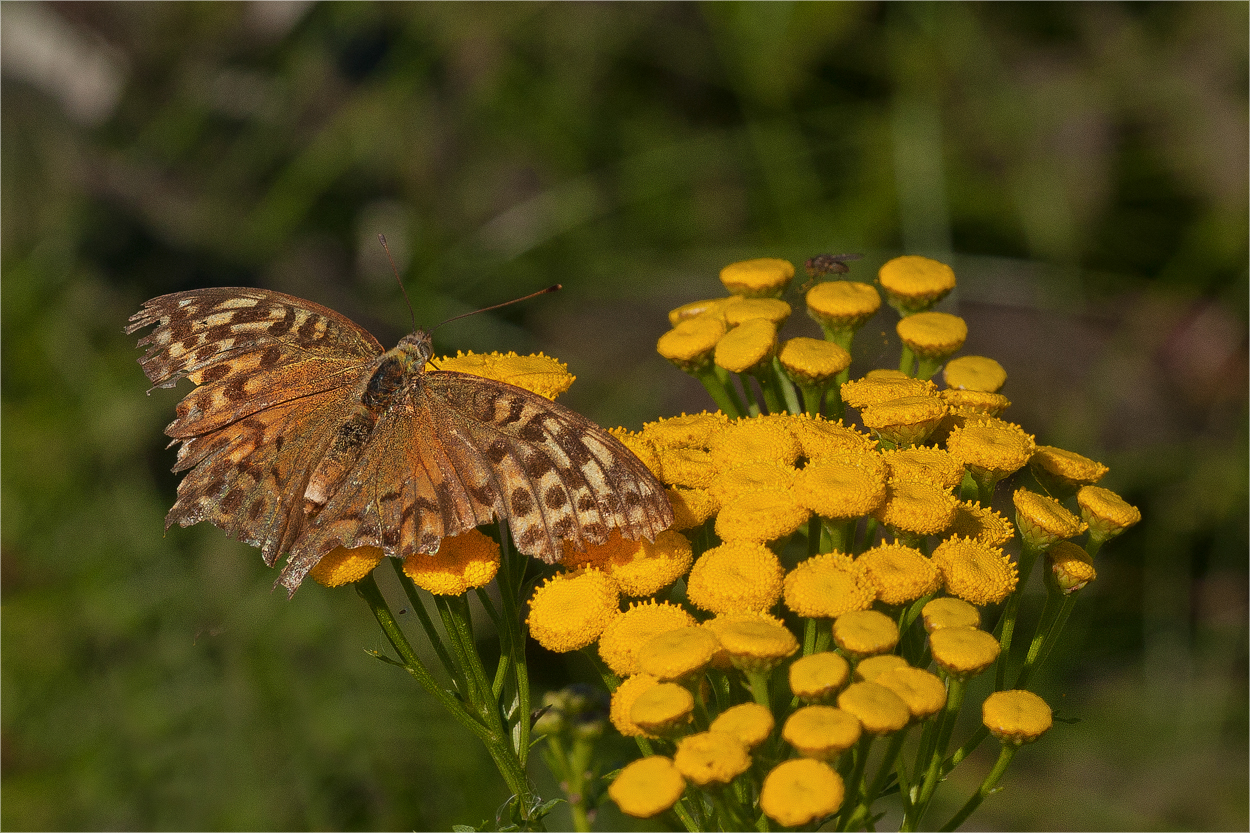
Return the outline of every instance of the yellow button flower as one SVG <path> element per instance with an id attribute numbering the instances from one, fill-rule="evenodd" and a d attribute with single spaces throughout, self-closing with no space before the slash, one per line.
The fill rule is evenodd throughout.
<path id="1" fill-rule="evenodd" d="M 314 580 L 326 587 L 336 587 L 355 582 L 367 576 L 385 556 L 380 548 L 368 546 L 349 549 L 342 547 L 338 547 L 326 554 L 317 562 L 309 573 Z M 426 559 L 432 557 L 425 554 Z"/>
<path id="2" fill-rule="evenodd" d="M 614 582 L 603 571 L 586 569 L 575 572 L 561 574 L 549 579 L 536 589 L 530 600 L 530 613 L 527 620 L 532 637 L 548 650 L 562 653 L 583 648 L 595 642 L 619 612 L 619 592 Z"/>
<path id="3" fill-rule="evenodd" d="M 700 609 L 719 614 L 747 611 L 765 611 L 772 607 L 780 597 L 783 571 L 777 556 L 762 544 L 746 542 L 730 542 L 708 550 L 697 560 L 687 579 L 687 592 L 690 602 Z"/>
<path id="4" fill-rule="evenodd" d="M 751 767 L 751 762 L 746 746 L 734 734 L 717 731 L 708 731 L 687 736 L 678 741 L 673 761 L 680 773 L 690 782 L 702 787 L 714 784 L 721 785 L 727 784 Z"/>
<path id="5" fill-rule="evenodd" d="M 938 393 L 935 385 L 931 381 L 915 379 L 900 375 L 883 376 L 871 374 L 863 378 L 846 382 L 840 389 L 844 402 L 858 410 L 909 397 L 937 397 Z"/>
<path id="6" fill-rule="evenodd" d="M 730 425 L 729 417 L 720 412 L 705 412 L 662 419 L 643 425 L 642 436 L 660 448 L 706 448 L 712 437 Z"/>
<path id="7" fill-rule="evenodd" d="M 870 284 L 847 280 L 836 280 L 817 284 L 805 296 L 808 315 L 827 331 L 854 331 L 875 314 L 880 307 L 881 299 L 876 289 Z"/>
<path id="8" fill-rule="evenodd" d="M 666 530 L 659 533 L 653 543 L 642 539 L 634 541 L 622 538 L 618 530 L 614 530 L 605 546 L 606 552 L 599 565 L 615 582 L 623 595 L 634 597 L 651 596 L 673 583 L 688 572 L 693 562 L 692 548 L 689 539 L 677 532 Z"/>
<path id="9" fill-rule="evenodd" d="M 1107 489 L 1095 486 L 1084 486 L 1077 492 L 1077 501 L 1080 507 L 1081 515 L 1091 532 L 1091 538 L 1100 543 L 1115 537 L 1141 520 L 1141 511 L 1125 501 L 1117 494 Z"/>
<path id="10" fill-rule="evenodd" d="M 925 257 L 909 255 L 894 258 L 879 268 L 878 278 L 891 306 L 905 316 L 928 309 L 948 294 L 955 287 L 955 275 L 950 266 Z"/>
<path id="11" fill-rule="evenodd" d="M 1109 470 L 1106 466 L 1079 454 L 1052 446 L 1039 446 L 1030 460 L 1030 468 L 1041 483 L 1052 493 L 1063 495 L 1070 495 L 1082 486 L 1091 485 L 1099 481 Z"/>
<path id="12" fill-rule="evenodd" d="M 711 483 L 716 473 L 710 453 L 700 448 L 678 447 L 661 447 L 659 451 L 660 479 L 668 485 L 697 489 L 706 489 Z"/>
<path id="13" fill-rule="evenodd" d="M 815 387 L 824 385 L 850 366 L 851 354 L 838 345 L 830 341 L 805 337 L 795 337 L 784 342 L 778 357 L 783 368 L 792 381 L 800 386 Z"/>
<path id="14" fill-rule="evenodd" d="M 952 627 L 965 627 L 978 628 L 980 624 L 980 612 L 976 607 L 964 600 L 954 597 L 942 597 L 931 600 L 922 608 L 922 617 L 925 630 L 930 633 L 941 628 Z"/>
<path id="15" fill-rule="evenodd" d="M 828 701 L 847 683 L 851 667 L 841 655 L 830 651 L 814 653 L 796 660 L 789 667 L 789 682 L 792 693 L 801 700 L 810 703 L 818 703 Z"/>
<path id="16" fill-rule="evenodd" d="M 885 501 L 872 513 L 877 519 L 891 528 L 917 535 L 934 535 L 945 531 L 953 521 L 959 502 L 945 489 L 930 483 L 911 481 L 894 481 L 887 484 Z"/>
<path id="17" fill-rule="evenodd" d="M 806 758 L 783 761 L 767 775 L 761 790 L 759 802 L 760 809 L 775 822 L 787 827 L 806 825 L 829 816 L 840 808 L 845 796 L 845 789 L 841 777 L 824 762 Z"/>
<path id="18" fill-rule="evenodd" d="M 433 554 L 415 553 L 404 559 L 403 569 L 416 585 L 435 595 L 461 595 L 473 588 L 484 586 L 494 579 L 500 564 L 500 547 L 493 539 L 476 529 L 471 529 L 459 535 L 443 539 L 437 552 Z"/>
<path id="19" fill-rule="evenodd" d="M 995 737 L 1005 744 L 1018 745 L 1035 741 L 1052 727 L 1052 712 L 1043 699 L 1037 695 L 1025 690 L 1010 690 L 991 693 L 982 704 L 983 723 Z"/>
<path id="20" fill-rule="evenodd" d="M 1028 463 L 1035 450 L 1034 439 L 1017 426 L 999 421 L 980 420 L 953 429 L 946 441 L 947 450 L 953 457 L 970 470 L 976 479 L 994 483 L 1018 470 Z"/>
<path id="21" fill-rule="evenodd" d="M 674 520 L 670 529 L 674 531 L 683 531 L 702 526 L 707 519 L 713 516 L 719 507 L 719 503 L 707 489 L 691 489 L 675 487 L 664 490 L 674 512 Z"/>
<path id="22" fill-rule="evenodd" d="M 944 541 L 936 547 L 931 557 L 941 573 L 947 592 L 976 605 L 986 605 L 1003 601 L 1015 588 L 1019 579 L 1016 567 L 1001 549 L 965 538 L 952 538 Z"/>
<path id="23" fill-rule="evenodd" d="M 709 440 L 709 455 L 716 469 L 723 472 L 753 462 L 769 462 L 779 465 L 788 466 L 794 464 L 803 450 L 800 442 L 789 429 L 787 421 L 757 417 L 737 420 Z"/>
<path id="24" fill-rule="evenodd" d="M 665 756 L 653 755 L 632 762 L 622 769 L 608 789 L 608 795 L 625 814 L 638 818 L 651 818 L 672 808 L 680 798 L 685 789 L 685 783 L 674 762 Z"/>
<path id="25" fill-rule="evenodd" d="M 720 280 L 727 290 L 735 295 L 747 297 L 779 297 L 788 286 L 794 275 L 795 271 L 793 264 L 783 259 L 775 258 L 757 258 L 729 264 L 720 270 Z"/>
<path id="26" fill-rule="evenodd" d="M 679 684 L 670 682 L 661 682 L 642 691 L 634 701 L 629 713 L 630 720 L 646 733 L 660 737 L 670 737 L 680 733 L 691 723 L 694 706 L 693 696 L 688 689 Z"/>
<path id="27" fill-rule="evenodd" d="M 854 745 L 860 738 L 862 730 L 859 720 L 853 715 L 840 709 L 823 705 L 813 705 L 800 708 L 793 712 L 783 725 L 782 737 L 804 757 L 824 761 L 833 761 L 842 752 Z"/>
<path id="28" fill-rule="evenodd" d="M 844 520 L 866 516 L 879 507 L 887 497 L 883 470 L 863 467 L 856 460 L 841 461 L 827 457 L 823 462 L 810 464 L 800 471 L 795 479 L 793 491 L 798 503 L 822 517 L 837 520 Z"/>
<path id="29" fill-rule="evenodd" d="M 891 605 L 901 605 L 935 592 L 941 587 L 942 577 L 933 562 L 917 549 L 899 544 L 882 544 L 868 550 L 856 558 L 856 562 L 865 568 L 880 600 Z"/>
<path id="30" fill-rule="evenodd" d="M 969 417 L 984 416 L 998 417 L 1012 404 L 1004 394 L 958 389 L 944 389 L 938 394 L 950 408 L 953 414 Z"/>
<path id="31" fill-rule="evenodd" d="M 929 482 L 946 489 L 953 489 L 962 482 L 965 471 L 962 465 L 944 450 L 932 447 L 920 446 L 888 451 L 882 454 L 889 479 Z"/>
<path id="32" fill-rule="evenodd" d="M 865 426 L 883 439 L 899 447 L 919 444 L 924 442 L 947 414 L 949 409 L 940 397 L 927 395 L 900 398 L 864 408 L 860 414 Z"/>
<path id="33" fill-rule="evenodd" d="M 893 619 L 875 610 L 858 610 L 845 613 L 837 617 L 833 622 L 832 631 L 834 641 L 843 652 L 856 658 L 891 652 L 899 642 L 899 630 Z"/>
<path id="34" fill-rule="evenodd" d="M 731 329 L 717 344 L 714 353 L 714 361 L 719 366 L 734 373 L 750 373 L 761 369 L 768 365 L 777 351 L 777 341 L 776 326 L 765 319 L 751 319 Z"/>
<path id="35" fill-rule="evenodd" d="M 1021 488 L 1013 492 L 1013 500 L 1016 510 L 1016 524 L 1026 544 L 1044 550 L 1059 541 L 1077 536 L 1089 527 L 1055 499 Z"/>
<path id="36" fill-rule="evenodd" d="M 750 623 L 763 623 L 771 627 L 784 627 L 782 620 L 765 612 L 755 611 L 740 611 L 729 613 L 723 613 L 702 622 L 701 626 L 710 630 L 720 639 L 721 632 L 732 625 L 745 622 Z M 722 643 L 720 649 L 712 661 L 712 666 L 720 670 L 727 670 L 734 667 L 734 663 Z"/>
<path id="37" fill-rule="evenodd" d="M 440 357 L 427 364 L 427 369 L 433 369 L 463 372 L 511 384 L 552 399 L 569 388 L 576 378 L 567 372 L 567 365 L 555 359 L 541 354 L 520 356 L 514 352 L 481 354 L 459 352 L 456 357 Z"/>
<path id="38" fill-rule="evenodd" d="M 721 313 L 731 327 L 756 318 L 767 320 L 779 328 L 785 323 L 792 311 L 789 304 L 776 298 L 749 298 L 735 297 L 721 309 Z"/>
<path id="39" fill-rule="evenodd" d="M 784 599 L 786 607 L 800 616 L 810 618 L 834 618 L 854 610 L 864 610 L 870 607 L 875 599 L 876 591 L 863 568 L 854 564 L 848 555 L 834 552 L 813 556 L 800 563 L 784 579 Z"/>
<path id="40" fill-rule="evenodd" d="M 730 296 L 689 302 L 669 311 L 668 318 L 671 326 L 675 327 L 682 321 L 705 315 L 718 316 L 722 308 L 728 303 L 734 300 L 735 296 Z"/>
<path id="41" fill-rule="evenodd" d="M 770 710 L 762 705 L 753 702 L 749 702 L 728 708 L 712 721 L 710 731 L 727 733 L 737 738 L 749 749 L 757 747 L 768 738 L 774 727 L 774 719 Z"/>
<path id="42" fill-rule="evenodd" d="M 799 645 L 795 636 L 784 626 L 761 621 L 739 619 L 726 622 L 715 630 L 716 635 L 735 667 L 745 671 L 756 672 L 769 671 L 798 650 Z"/>
<path id="43" fill-rule="evenodd" d="M 693 373 L 707 368 L 712 361 L 717 345 L 729 330 L 723 318 L 713 315 L 704 315 L 683 320 L 658 338 L 656 349 L 659 354 L 683 371 Z"/>
<path id="44" fill-rule="evenodd" d="M 954 518 L 946 533 L 949 537 L 966 537 L 993 546 L 1002 546 L 1014 538 L 1016 529 L 1005 517 L 993 510 L 971 501 L 965 501 L 958 504 Z"/>
<path id="45" fill-rule="evenodd" d="M 1006 372 L 998 362 L 988 357 L 976 356 L 963 356 L 952 360 L 946 364 L 943 378 L 948 388 L 953 389 L 997 393 L 1005 383 L 1007 376 Z"/>
<path id="46" fill-rule="evenodd" d="M 932 631 L 929 636 L 931 652 L 935 663 L 948 674 L 959 679 L 967 679 L 979 674 L 996 661 L 1000 651 L 998 640 L 985 631 L 969 627 L 946 627 Z"/>
<path id="47" fill-rule="evenodd" d="M 623 679 L 640 672 L 639 660 L 641 648 L 654 636 L 679 628 L 697 625 L 696 620 L 684 609 L 672 603 L 650 601 L 635 603 L 606 627 L 598 643 L 599 654 L 612 672 Z"/>
<path id="48" fill-rule="evenodd" d="M 634 703 L 643 693 L 660 684 L 657 679 L 648 674 L 637 674 L 622 681 L 611 696 L 609 719 L 620 734 L 627 737 L 653 737 L 632 721 L 631 714 Z"/>
<path id="49" fill-rule="evenodd" d="M 1080 590 L 1097 576 L 1092 563 L 1092 559 L 1084 549 L 1070 541 L 1061 541 L 1052 546 L 1047 552 L 1047 561 L 1058 586 L 1065 595 Z"/>
<path id="50" fill-rule="evenodd" d="M 724 505 L 747 493 L 764 490 L 787 490 L 792 487 L 797 471 L 793 466 L 771 461 L 758 461 L 745 463 L 718 474 L 709 488 L 710 495 L 718 505 Z"/>
<path id="51" fill-rule="evenodd" d="M 864 658 L 856 663 L 854 677 L 855 681 L 875 681 L 877 677 L 887 671 L 902 667 L 903 668 L 910 667 L 904 658 L 894 654 L 880 654 Z"/>
<path id="52" fill-rule="evenodd" d="M 715 532 L 724 541 L 754 541 L 762 543 L 777 540 L 793 533 L 805 523 L 810 515 L 810 510 L 801 505 L 797 496 L 791 489 L 763 489 L 744 494 L 722 506 L 716 517 Z"/>
<path id="53" fill-rule="evenodd" d="M 940 312 L 921 312 L 901 318 L 896 327 L 900 340 L 918 356 L 938 362 L 958 351 L 966 341 L 968 329 L 963 319 L 957 316 Z"/>
<path id="54" fill-rule="evenodd" d="M 874 451 L 876 444 L 872 439 L 854 428 L 845 426 L 840 422 L 830 422 L 819 416 L 797 415 L 789 421 L 789 431 L 799 440 L 802 456 L 810 460 L 816 460 L 845 450 Z"/>
<path id="55" fill-rule="evenodd" d="M 709 664 L 720 646 L 714 633 L 697 625 L 688 625 L 657 634 L 643 644 L 638 654 L 640 670 L 662 682 L 689 678 L 704 670 Z"/>
<path id="56" fill-rule="evenodd" d="M 922 721 L 940 711 L 946 703 L 947 691 L 944 683 L 935 675 L 925 670 L 911 667 L 897 667 L 886 671 L 875 677 L 873 681 L 889 689 L 899 696 L 907 706 L 913 720 Z"/>
<path id="57" fill-rule="evenodd" d="M 911 719 L 911 713 L 905 701 L 889 688 L 874 682 L 856 682 L 847 687 L 838 697 L 837 702 L 839 708 L 855 716 L 861 724 L 864 732 L 874 735 L 883 735 L 897 731 L 905 727 Z"/>

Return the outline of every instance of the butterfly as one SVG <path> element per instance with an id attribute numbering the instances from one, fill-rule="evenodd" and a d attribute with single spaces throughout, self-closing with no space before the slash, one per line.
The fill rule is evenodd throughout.
<path id="1" fill-rule="evenodd" d="M 587 543 L 604 543 L 614 527 L 625 537 L 653 539 L 672 524 L 672 510 L 663 488 L 646 466 L 612 435 L 576 412 L 522 388 L 465 373 L 425 369 L 433 351 L 430 333 L 417 329 L 387 352 L 371 333 L 329 308 L 282 293 L 252 288 L 211 288 L 169 294 L 149 300 L 128 320 L 127 335 L 156 324 L 137 344 L 148 349 L 139 362 L 156 390 L 189 378 L 196 386 L 180 402 L 165 432 L 179 448 L 173 472 L 185 471 L 165 527 L 209 522 L 260 550 L 267 566 L 289 554 L 277 581 L 291 596 L 314 565 L 335 547 L 376 546 L 395 558 L 438 551 L 440 540 L 494 520 L 507 521 L 518 550 L 550 563 L 560 560 L 565 540 L 582 550 Z"/>

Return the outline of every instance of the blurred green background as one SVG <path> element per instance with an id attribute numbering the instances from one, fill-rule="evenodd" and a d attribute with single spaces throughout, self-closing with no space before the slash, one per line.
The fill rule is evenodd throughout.
<path id="1" fill-rule="evenodd" d="M 882 261 L 904 252 L 950 261 L 961 285 L 942 307 L 969 320 L 968 352 L 996 357 L 1009 371 L 1010 416 L 1040 438 L 1108 463 L 1106 484 L 1143 509 L 1144 522 L 1106 549 L 1039 690 L 1068 722 L 1026 751 L 969 826 L 993 829 L 1248 829 L 1247 804 L 1247 223 L 1247 4 L 400 4 L 285 3 L 3 3 L 0 174 L 3 442 L 1 826 L 7 829 L 426 829 L 487 820 L 506 796 L 483 750 L 399 672 L 364 655 L 383 640 L 355 593 L 308 584 L 288 603 L 256 553 L 206 526 L 160 532 L 177 482 L 160 432 L 187 386 L 149 396 L 125 320 L 147 297 L 200 286 L 258 284 L 339 309 L 390 345 L 412 326 L 375 234 L 386 233 L 424 325 L 560 281 L 566 291 L 440 329 L 439 349 L 547 351 L 581 378 L 562 401 L 609 426 L 707 408 L 701 388 L 653 354 L 669 307 L 719 293 L 718 268 L 745 257 L 864 252 L 850 276 L 870 281 Z M 870 323 L 856 371 L 897 364 L 889 310 Z M 588 671 L 581 662 L 532 649 L 540 688 Z M 951 779 L 964 795 L 991 764 L 987 747 Z M 787 334 L 816 334 L 800 310 Z"/>

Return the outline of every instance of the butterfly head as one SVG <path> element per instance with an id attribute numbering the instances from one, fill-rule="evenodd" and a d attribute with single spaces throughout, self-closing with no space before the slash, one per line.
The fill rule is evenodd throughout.
<path id="1" fill-rule="evenodd" d="M 419 329 L 402 338 L 395 349 L 407 366 L 412 370 L 417 370 L 423 368 L 433 354 L 432 338 L 429 332 Z"/>

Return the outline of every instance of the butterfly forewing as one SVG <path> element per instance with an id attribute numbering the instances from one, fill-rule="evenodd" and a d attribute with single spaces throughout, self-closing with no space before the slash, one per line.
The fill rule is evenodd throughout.
<path id="1" fill-rule="evenodd" d="M 662 487 L 639 460 L 607 432 L 572 411 L 523 389 L 468 374 L 410 369 L 382 401 L 364 394 L 384 361 L 390 372 L 400 347 L 386 354 L 370 334 L 333 310 L 288 295 L 256 289 L 224 288 L 177 293 L 150 300 L 131 320 L 126 332 L 157 324 L 138 344 L 149 348 L 140 362 L 155 387 L 167 387 L 186 377 L 198 385 L 178 406 L 178 417 L 165 431 L 181 445 L 175 471 L 187 471 L 166 523 L 185 526 L 205 520 L 258 547 L 271 566 L 284 551 L 291 556 L 279 579 L 292 593 L 319 558 L 336 547 L 378 546 L 392 557 L 437 551 L 441 539 L 495 519 L 508 519 L 519 550 L 552 561 L 559 560 L 564 540 L 578 546 L 603 542 L 615 526 L 628 538 L 653 537 L 671 524 L 672 512 Z M 345 443 L 344 431 L 364 425 L 368 432 Z"/>

